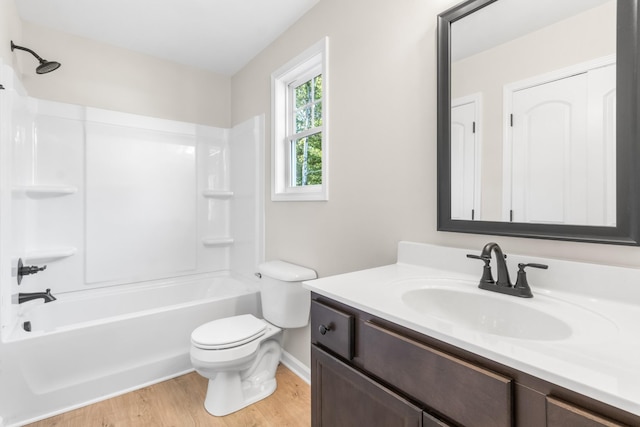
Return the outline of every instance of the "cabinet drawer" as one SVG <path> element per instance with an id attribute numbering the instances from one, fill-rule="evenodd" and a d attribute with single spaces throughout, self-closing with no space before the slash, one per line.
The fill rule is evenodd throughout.
<path id="1" fill-rule="evenodd" d="M 547 427 L 621 427 L 625 425 L 608 419 L 596 414 L 568 403 L 547 395 Z"/>
<path id="2" fill-rule="evenodd" d="M 330 350 L 348 360 L 353 359 L 354 337 L 354 316 L 350 314 L 340 311 L 316 301 L 312 301 L 311 306 L 311 341 Z"/>
<path id="3" fill-rule="evenodd" d="M 400 335 L 369 322 L 364 322 L 359 340 L 364 369 L 423 403 L 438 413 L 464 426 L 509 427 L 513 425 L 512 383 L 511 379 L 452 356 L 421 343 Z"/>

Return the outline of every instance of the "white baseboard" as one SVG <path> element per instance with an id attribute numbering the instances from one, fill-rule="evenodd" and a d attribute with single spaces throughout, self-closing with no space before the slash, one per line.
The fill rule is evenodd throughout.
<path id="1" fill-rule="evenodd" d="M 289 369 L 308 384 L 310 384 L 311 380 L 311 375 L 310 368 L 291 355 L 291 354 L 284 350 L 283 349 L 281 359 L 281 363 Z"/>

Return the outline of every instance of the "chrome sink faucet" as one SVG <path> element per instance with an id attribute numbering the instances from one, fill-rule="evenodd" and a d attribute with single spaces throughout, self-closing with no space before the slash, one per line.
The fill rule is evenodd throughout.
<path id="1" fill-rule="evenodd" d="M 549 266 L 542 264 L 530 263 L 526 264 L 522 263 L 517 264 L 519 268 L 515 285 L 511 283 L 508 269 L 506 261 L 507 256 L 503 252 L 499 245 L 493 241 L 485 245 L 480 255 L 467 254 L 467 258 L 479 259 L 485 262 L 482 275 L 478 287 L 482 289 L 491 291 L 520 297 L 529 298 L 533 297 L 526 275 L 525 268 L 529 267 L 545 269 Z M 496 256 L 497 270 L 497 281 L 493 280 L 490 263 L 494 252 Z"/>

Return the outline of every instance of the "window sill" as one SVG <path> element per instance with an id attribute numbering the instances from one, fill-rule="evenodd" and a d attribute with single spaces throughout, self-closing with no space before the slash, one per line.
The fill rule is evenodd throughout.
<path id="1" fill-rule="evenodd" d="M 325 192 L 289 192 L 285 193 L 283 192 L 281 193 L 272 193 L 271 200 L 274 201 L 328 201 L 328 194 Z"/>

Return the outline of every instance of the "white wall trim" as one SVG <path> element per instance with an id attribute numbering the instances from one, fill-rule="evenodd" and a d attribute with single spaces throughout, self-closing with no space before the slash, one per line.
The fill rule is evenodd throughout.
<path id="1" fill-rule="evenodd" d="M 308 367 L 299 360 L 286 351 L 282 349 L 281 363 L 289 369 L 308 384 L 310 385 L 311 381 L 311 372 L 309 367 Z"/>
<path id="2" fill-rule="evenodd" d="M 329 182 L 329 128 L 328 117 L 329 95 L 329 40 L 327 36 L 323 38 L 276 70 L 271 75 L 271 118 L 272 122 L 271 131 L 271 201 L 327 201 L 329 196 L 328 192 Z M 287 88 L 293 76 L 304 72 L 305 68 L 316 68 L 319 57 L 322 76 L 323 93 L 322 130 L 322 184 L 310 186 L 306 188 L 295 188 L 287 185 L 287 158 L 284 140 L 286 133 L 286 109 L 282 108 L 286 101 Z"/>

